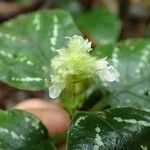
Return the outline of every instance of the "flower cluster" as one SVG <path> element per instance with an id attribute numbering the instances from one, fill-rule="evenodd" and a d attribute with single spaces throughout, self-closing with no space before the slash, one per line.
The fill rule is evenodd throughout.
<path id="1" fill-rule="evenodd" d="M 88 42 L 88 40 L 84 40 L 81 36 L 75 35 L 72 37 L 67 37 L 69 40 L 68 46 L 69 47 L 58 50 L 58 55 L 55 56 L 51 61 L 51 76 L 50 74 L 52 84 L 49 89 L 49 96 L 54 99 L 58 97 L 61 93 L 61 92 L 65 87 L 80 81 L 87 78 L 92 78 L 98 75 L 101 79 L 107 81 L 112 82 L 116 80 L 119 76 L 119 75 L 116 69 L 112 66 L 108 66 L 108 61 L 107 63 L 106 58 L 100 59 L 90 56 L 89 52 L 92 50 L 91 46 L 91 42 Z"/>

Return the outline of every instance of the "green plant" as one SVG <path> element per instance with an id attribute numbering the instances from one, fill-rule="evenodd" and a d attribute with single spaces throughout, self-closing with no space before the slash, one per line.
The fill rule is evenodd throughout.
<path id="1" fill-rule="evenodd" d="M 75 24 L 70 14 L 62 10 L 43 10 L 33 13 L 20 16 L 1 25 L 0 30 L 0 80 L 10 85 L 20 89 L 31 90 L 47 90 L 52 98 L 59 97 L 61 103 L 68 111 L 73 118 L 67 137 L 67 146 L 68 150 L 76 150 L 80 149 L 85 150 L 114 149 L 149 149 L 150 145 L 148 138 L 150 131 L 150 113 L 145 111 L 150 110 L 150 67 L 150 47 L 149 40 L 142 39 L 132 40 L 128 40 L 117 43 L 115 43 L 121 27 L 120 20 L 116 26 L 116 17 L 111 17 L 110 26 L 115 26 L 112 30 L 114 34 L 109 38 L 110 32 L 107 34 L 107 26 L 100 30 L 95 23 L 88 24 L 90 16 L 84 20 L 85 16 L 80 16 L 83 20 L 77 20 L 89 34 L 91 39 L 96 42 L 97 47 L 92 52 L 91 43 L 81 37 L 81 33 Z M 22 111 L 14 110 L 0 111 L 0 149 L 10 150 L 21 149 L 49 149 L 51 150 L 55 149 L 52 138 L 48 137 L 47 130 L 39 120 L 30 114 Z M 88 112 L 81 111 L 85 103 L 89 103 L 88 98 L 92 95 L 91 101 L 96 99 L 96 102 L 88 108 Z M 92 12 L 91 16 L 99 16 L 103 19 L 105 14 L 99 13 L 98 9 Z M 100 99 L 95 98 L 94 91 L 99 91 Z M 108 17 L 104 19 L 109 20 L 109 13 L 107 12 Z M 83 26 L 92 24 L 92 26 L 86 27 Z M 104 36 L 102 31 L 106 31 Z M 69 36 L 69 40 L 64 38 Z M 94 34 L 92 30 L 87 30 L 93 28 Z"/>

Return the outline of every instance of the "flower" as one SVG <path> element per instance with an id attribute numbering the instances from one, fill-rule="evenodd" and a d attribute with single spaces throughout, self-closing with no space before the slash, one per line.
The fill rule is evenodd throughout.
<path id="1" fill-rule="evenodd" d="M 83 51 L 90 52 L 92 50 L 91 46 L 91 42 L 88 42 L 87 38 L 85 41 L 83 38 L 83 37 L 76 35 L 72 36 L 74 37 L 65 37 L 69 39 L 69 43 L 68 46 L 70 50 L 75 51 Z"/>
<path id="2" fill-rule="evenodd" d="M 53 99 L 57 98 L 61 93 L 61 91 L 65 88 L 65 84 L 62 82 L 63 83 L 59 82 L 57 82 L 53 84 L 49 89 L 49 96 Z"/>
<path id="3" fill-rule="evenodd" d="M 49 96 L 54 99 L 60 96 L 62 90 L 69 85 L 73 84 L 87 78 L 92 78 L 96 76 L 97 75 L 103 80 L 105 80 L 111 82 L 115 81 L 119 76 L 119 75 L 116 69 L 112 66 L 108 66 L 108 62 L 107 62 L 106 58 L 100 59 L 98 59 L 95 57 L 90 56 L 89 52 L 92 50 L 91 46 L 91 42 L 88 42 L 88 40 L 84 40 L 81 36 L 75 35 L 72 37 L 66 37 L 69 39 L 68 46 L 69 47 L 58 50 L 58 55 L 55 56 L 51 61 L 51 76 L 50 74 L 52 84 L 49 89 Z"/>
<path id="4" fill-rule="evenodd" d="M 106 58 L 104 58 L 97 61 L 97 73 L 101 79 L 109 82 L 112 82 L 118 79 L 119 78 L 119 74 L 118 71 L 113 67 L 115 66 L 110 65 L 112 66 L 108 66 L 108 61 L 107 63 Z"/>

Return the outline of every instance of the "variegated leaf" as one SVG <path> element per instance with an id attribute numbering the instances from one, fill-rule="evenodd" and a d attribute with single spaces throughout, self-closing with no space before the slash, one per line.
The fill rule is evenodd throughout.
<path id="1" fill-rule="evenodd" d="M 110 109 L 100 112 L 81 112 L 76 115 L 72 121 L 69 131 L 68 136 L 68 149 L 66 150 L 148 150 L 150 147 L 149 137 L 150 133 L 150 113 L 131 108 L 113 108 L 115 109 Z"/>
<path id="2" fill-rule="evenodd" d="M 52 143 L 50 138 L 49 137 L 48 132 L 44 125 L 43 125 L 39 119 L 29 113 L 19 110 L 17 110 L 13 109 L 15 110 L 3 111 L 1 109 L 0 114 L 0 149 L 3 150 L 15 150 L 19 149 L 24 150 L 38 150 L 36 149 L 43 150 L 55 150 L 54 146 Z"/>
<path id="3" fill-rule="evenodd" d="M 43 10 L 39 11 L 29 14 L 20 16 L 1 25 L 0 28 L 0 71 L 1 77 L 0 75 L 0 80 L 18 88 L 29 90 L 38 90 L 45 89 L 49 81 L 50 75 L 50 63 L 51 59 L 57 52 L 56 50 L 61 48 L 65 46 L 65 36 L 71 36 L 75 34 L 80 34 L 76 27 L 72 18 L 68 12 L 61 10 Z"/>
<path id="4" fill-rule="evenodd" d="M 139 108 L 146 109 L 150 109 L 150 41 L 148 40 L 144 40 L 140 39 L 138 40 L 127 40 L 114 45 L 112 45 L 102 46 L 96 49 L 95 48 L 94 54 L 98 57 L 105 57 L 107 56 L 111 63 L 116 67 L 119 72 L 120 75 L 119 80 L 113 83 L 101 82 L 97 83 L 101 91 L 102 91 L 107 95 L 104 98 L 96 107 L 100 108 L 108 106 L 118 107 L 125 106 L 133 106 Z"/>

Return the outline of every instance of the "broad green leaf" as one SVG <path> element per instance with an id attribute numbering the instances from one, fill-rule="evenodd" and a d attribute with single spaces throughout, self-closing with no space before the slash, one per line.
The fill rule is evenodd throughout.
<path id="1" fill-rule="evenodd" d="M 47 130 L 44 125 L 40 122 L 40 120 L 29 113 L 19 110 L 11 109 L 13 110 L 5 111 L 0 111 L 0 149 L 5 150 L 20 150 L 18 149 L 25 150 L 31 150 L 29 149 L 35 150 L 39 149 L 42 150 L 55 150 L 54 146 L 51 142 L 50 138 L 49 138 Z"/>
<path id="2" fill-rule="evenodd" d="M 116 41 L 117 40 L 120 33 L 121 25 L 121 23 L 118 17 L 115 15 L 111 13 L 107 10 L 102 8 L 98 8 L 93 10 L 92 11 L 86 12 L 78 16 L 77 16 L 76 20 L 78 25 L 85 34 L 96 42 L 96 43 L 101 44 L 112 43 Z"/>
<path id="3" fill-rule="evenodd" d="M 64 9 L 70 12 L 76 16 L 77 15 L 80 13 L 82 8 L 79 1 L 75 0 L 70 0 L 72 1 L 68 0 L 60 0 L 62 1 L 58 0 L 55 0 L 55 5 L 60 8 Z"/>
<path id="4" fill-rule="evenodd" d="M 144 40 L 141 39 L 137 40 L 129 40 L 112 45 L 102 46 L 96 49 L 95 48 L 94 55 L 95 55 L 100 58 L 107 57 L 110 61 L 116 68 L 119 71 L 120 77 L 118 81 L 113 83 L 103 82 L 99 82 L 98 85 L 102 92 L 103 91 L 106 95 L 102 101 L 95 107 L 99 108 L 101 107 L 105 107 L 108 105 L 115 107 L 129 106 L 133 106 L 139 108 L 146 109 L 150 109 L 150 45 L 150 41 L 148 40 Z"/>
<path id="5" fill-rule="evenodd" d="M 68 135 L 68 150 L 123 150 L 148 150 L 150 147 L 149 137 L 150 133 L 150 113 L 135 109 L 131 108 L 115 108 L 113 109 L 109 109 L 105 111 L 99 112 L 91 112 L 93 113 L 84 112 L 78 113 L 74 118 L 70 126 L 69 132 Z"/>
<path id="6" fill-rule="evenodd" d="M 43 10 L 26 15 L 22 15 L 16 18 L 5 23 L 0 26 L 0 71 L 1 77 L 0 75 L 0 80 L 18 88 L 29 90 L 40 90 L 45 89 L 48 84 L 50 76 L 50 62 L 52 57 L 57 53 L 56 49 L 64 48 L 65 44 L 65 36 L 71 36 L 75 34 L 79 34 L 79 33 L 70 14 L 65 11 L 61 10 Z"/>

